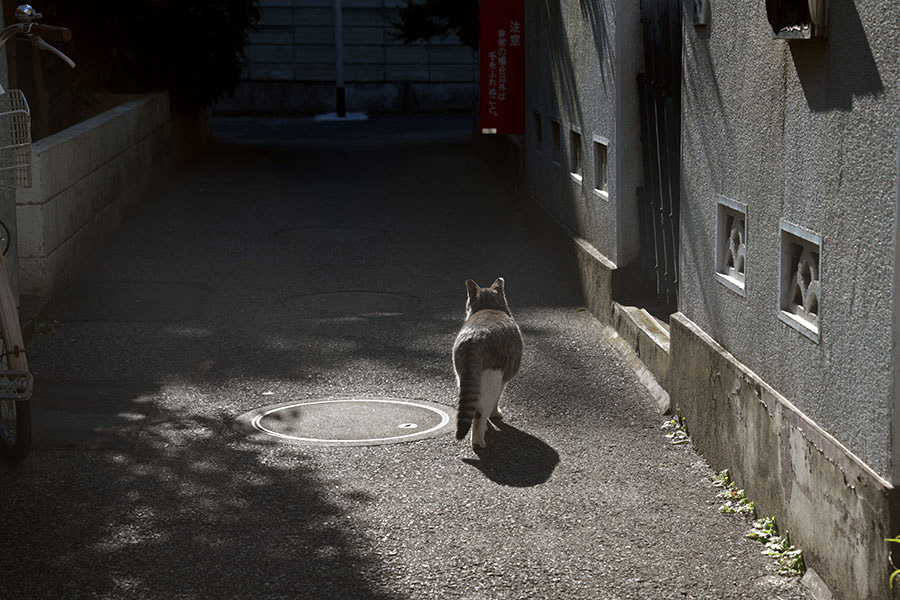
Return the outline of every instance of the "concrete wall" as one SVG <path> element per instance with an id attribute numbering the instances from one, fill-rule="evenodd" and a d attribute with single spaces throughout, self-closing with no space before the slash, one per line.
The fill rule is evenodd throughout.
<path id="1" fill-rule="evenodd" d="M 884 26 L 899 21 L 900 5 L 872 0 L 827 3 L 828 39 L 786 41 L 773 39 L 763 4 L 726 0 L 709 3 L 708 25 L 693 26 L 693 0 L 683 2 L 682 173 L 679 311 L 670 317 L 669 327 L 640 322 L 641 310 L 616 304 L 638 226 L 629 214 L 631 189 L 640 184 L 640 156 L 623 156 L 622 142 L 639 138 L 638 119 L 628 117 L 629 89 L 642 62 L 637 7 L 614 3 L 531 0 L 526 3 L 529 40 L 528 127 L 524 143 L 511 137 L 498 146 L 522 191 L 521 201 L 536 232 L 547 232 L 577 269 L 590 311 L 617 331 L 614 338 L 638 354 L 685 417 L 694 445 L 715 469 L 728 469 L 764 515 L 774 515 L 838 599 L 889 598 L 890 546 L 883 540 L 900 532 L 900 500 L 895 486 L 900 477 L 900 344 L 898 280 L 900 192 L 900 61 L 900 28 Z M 584 192 L 594 176 L 587 148 L 581 187 L 570 176 L 569 134 L 574 128 L 585 142 L 598 133 L 610 139 L 610 205 L 601 204 Z M 740 286 L 717 255 L 729 237 L 716 218 L 745 212 L 740 244 L 745 259 Z M 797 301 L 790 278 L 804 262 L 818 268 L 801 274 L 812 282 Z M 551 118 L 560 121 L 561 153 L 553 161 Z M 542 115 L 542 136 L 538 136 L 534 112 Z M 793 257 L 791 244 L 804 251 Z"/>
<path id="2" fill-rule="evenodd" d="M 807 564 L 819 571 L 838 598 L 889 598 L 889 547 L 883 540 L 898 532 L 896 429 L 896 306 L 898 150 L 900 30 L 883 25 L 900 19 L 900 5 L 872 0 L 828 3 L 828 39 L 792 40 L 773 39 L 763 3 L 722 0 L 710 4 L 710 25 L 699 28 L 684 20 L 680 312 L 672 318 L 669 390 L 673 404 L 681 408 L 697 448 L 715 468 L 729 468 L 765 514 L 775 514 L 804 552 Z M 716 215 L 729 213 L 720 204 L 745 214 L 740 235 L 744 257 L 743 285 L 720 275 L 723 238 Z M 817 283 L 795 287 L 789 277 L 797 273 Z M 793 242 L 812 251 L 789 257 Z M 695 3 L 685 0 L 686 16 Z"/>
<path id="3" fill-rule="evenodd" d="M 898 126 L 900 111 L 898 92 L 900 29 L 883 25 L 900 19 L 900 5 L 873 0 L 830 3 L 827 41 L 773 40 L 763 4 L 726 0 L 711 3 L 711 24 L 696 30 L 687 19 L 684 28 L 682 248 L 680 311 L 884 478 L 896 482 L 897 466 L 892 457 L 892 322 Z M 780 314 L 781 223 L 794 224 L 820 236 L 818 336 L 791 326 Z M 746 205 L 746 284 L 743 296 L 716 281 L 716 201 L 718 194 Z"/>
<path id="4" fill-rule="evenodd" d="M 622 272 L 519 188 L 518 198 L 531 230 L 560 263 L 574 268 L 562 272 L 578 278 L 584 292 L 586 305 L 598 319 L 608 324 L 609 343 L 637 373 L 662 414 L 672 402 L 686 419 L 693 446 L 716 470 L 729 469 L 737 483 L 757 505 L 758 515 L 775 516 L 782 532 L 789 531 L 793 543 L 803 550 L 806 566 L 824 579 L 825 591 L 817 599 L 835 598 L 869 600 L 895 597 L 888 586 L 890 545 L 883 540 L 900 532 L 900 496 L 892 485 L 695 324 L 680 313 L 671 315 L 668 326 L 654 321 L 643 309 L 618 304 L 614 299 Z M 515 186 L 524 179 L 524 146 L 514 137 L 479 136 L 477 145 Z M 814 575 L 809 585 L 818 585 Z"/>
<path id="5" fill-rule="evenodd" d="M 478 66 L 476 53 L 453 37 L 408 45 L 393 40 L 389 22 L 401 2 L 397 0 L 343 0 L 344 72 L 348 111 L 373 111 L 471 109 L 477 99 Z M 247 66 L 243 78 L 233 97 L 224 99 L 215 107 L 221 111 L 286 112 L 322 112 L 335 110 L 335 85 L 336 74 L 333 0 L 260 0 L 261 19 L 256 30 L 251 32 Z"/>
<path id="6" fill-rule="evenodd" d="M 16 192 L 16 206 L 21 294 L 47 298 L 71 282 L 124 217 L 152 188 L 153 183 L 190 150 L 205 142 L 209 135 L 210 125 L 208 111 L 178 115 L 171 112 L 168 93 L 157 93 L 140 97 L 33 144 L 33 187 Z"/>
<path id="7" fill-rule="evenodd" d="M 883 540 L 898 533 L 898 496 L 894 488 L 844 447 L 834 436 L 822 429 L 682 314 L 678 313 L 671 319 L 671 362 L 668 385 L 671 398 L 682 411 L 695 449 L 717 470 L 727 468 L 736 482 L 756 504 L 758 515 L 775 516 L 781 532 L 789 531 L 792 544 L 803 550 L 805 565 L 821 575 L 836 598 L 848 600 L 870 600 L 895 597 L 888 586 L 890 545 Z"/>
<path id="8" fill-rule="evenodd" d="M 612 2 L 564 0 L 526 0 L 526 35 L 532 40 L 527 47 L 527 85 L 525 191 L 579 236 L 616 265 L 622 266 L 636 259 L 639 253 L 636 189 L 642 178 L 636 75 L 642 63 L 639 4 L 634 2 Z M 605 194 L 597 191 L 599 176 L 595 169 L 594 140 L 608 144 L 608 189 Z M 574 163 L 572 149 L 573 132 L 580 135 L 582 178 L 572 177 Z M 557 157 L 553 147 L 553 122 L 560 123 L 560 151 Z M 537 115 L 542 131 L 539 137 Z"/>

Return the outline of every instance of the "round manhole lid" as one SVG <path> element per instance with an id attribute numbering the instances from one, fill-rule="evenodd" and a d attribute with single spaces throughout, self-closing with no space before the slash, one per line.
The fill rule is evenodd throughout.
<path id="1" fill-rule="evenodd" d="M 289 402 L 263 407 L 246 413 L 238 418 L 238 424 L 256 439 L 297 444 L 330 445 L 378 445 L 414 441 L 436 436 L 450 429 L 451 419 L 446 406 L 428 402 L 389 398 L 324 398 L 319 399 Z"/>
<path id="2" fill-rule="evenodd" d="M 304 241 L 354 242 L 381 238 L 384 234 L 379 230 L 370 228 L 354 227 L 297 227 L 276 231 L 275 236 Z"/>
<path id="3" fill-rule="evenodd" d="M 395 314 L 407 310 L 417 302 L 416 297 L 393 293 L 369 291 L 336 291 L 323 293 L 297 296 L 286 299 L 285 303 L 289 305 L 324 312 L 344 314 Z"/>

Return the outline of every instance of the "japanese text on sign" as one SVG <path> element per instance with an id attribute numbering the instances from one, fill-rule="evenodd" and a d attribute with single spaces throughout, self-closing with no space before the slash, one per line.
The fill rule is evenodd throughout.
<path id="1" fill-rule="evenodd" d="M 524 100 L 525 90 L 523 16 L 524 9 L 522 0 L 482 0 L 480 17 L 481 27 L 481 90 L 480 115 L 483 131 L 487 133 L 522 133 L 524 129 Z"/>

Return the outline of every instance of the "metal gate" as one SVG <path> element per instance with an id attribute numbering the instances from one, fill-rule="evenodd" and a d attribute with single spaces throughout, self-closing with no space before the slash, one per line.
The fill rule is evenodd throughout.
<path id="1" fill-rule="evenodd" d="M 681 36 L 682 0 L 641 0 L 641 20 L 643 31 L 645 72 L 638 75 L 644 179 L 644 186 L 638 197 L 640 212 L 641 260 L 643 269 L 655 278 L 658 295 L 670 301 L 677 299 L 678 285 L 680 179 L 681 87 Z"/>

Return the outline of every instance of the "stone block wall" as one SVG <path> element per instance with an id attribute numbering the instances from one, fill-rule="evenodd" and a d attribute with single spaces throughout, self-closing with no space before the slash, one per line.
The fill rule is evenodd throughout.
<path id="1" fill-rule="evenodd" d="M 171 111 L 168 93 L 156 93 L 139 97 L 65 130 L 36 142 L 32 147 L 33 186 L 16 193 L 16 220 L 20 293 L 26 296 L 49 298 L 72 281 L 132 208 L 145 197 L 161 174 L 174 167 L 178 160 L 207 140 L 210 130 L 209 112 L 178 114 Z"/>

